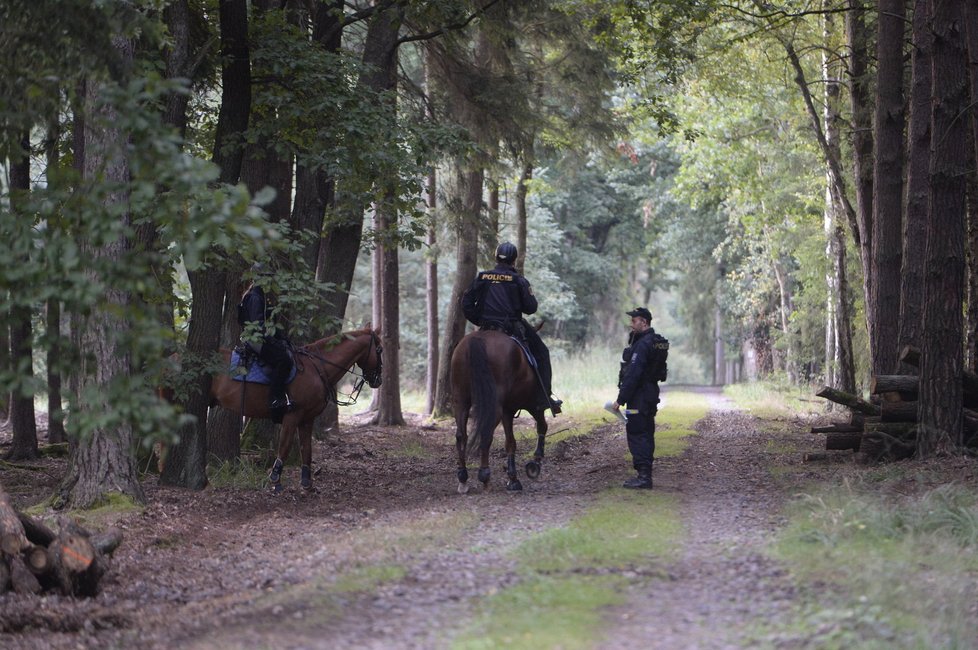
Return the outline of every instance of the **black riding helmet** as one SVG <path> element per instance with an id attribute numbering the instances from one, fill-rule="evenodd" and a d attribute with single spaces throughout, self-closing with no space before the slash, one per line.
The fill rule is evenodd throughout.
<path id="1" fill-rule="evenodd" d="M 514 263 L 518 255 L 518 250 L 516 246 L 509 242 L 503 242 L 496 248 L 496 260 L 499 262 L 504 262 L 510 264 Z"/>

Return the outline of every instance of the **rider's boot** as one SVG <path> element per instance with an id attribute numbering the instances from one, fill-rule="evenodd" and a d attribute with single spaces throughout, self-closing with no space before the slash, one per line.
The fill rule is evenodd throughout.
<path id="1" fill-rule="evenodd" d="M 637 476 L 624 482 L 622 487 L 629 489 L 652 489 L 653 485 L 652 478 L 652 472 L 651 467 L 641 467 L 637 469 Z"/>

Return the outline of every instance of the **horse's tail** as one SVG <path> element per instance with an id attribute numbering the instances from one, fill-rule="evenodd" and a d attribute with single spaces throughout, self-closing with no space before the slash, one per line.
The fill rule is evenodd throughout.
<path id="1" fill-rule="evenodd" d="M 470 388 L 472 403 L 475 410 L 475 435 L 470 438 L 470 447 L 479 446 L 480 450 L 485 451 L 490 447 L 496 423 L 497 397 L 497 389 L 491 370 L 485 344 L 482 339 L 474 337 L 470 339 L 469 352 Z"/>

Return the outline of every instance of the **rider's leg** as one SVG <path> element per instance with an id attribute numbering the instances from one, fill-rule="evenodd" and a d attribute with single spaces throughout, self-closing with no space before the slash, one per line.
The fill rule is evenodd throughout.
<path id="1" fill-rule="evenodd" d="M 552 398 L 552 369 L 549 350 L 533 327 L 525 327 L 525 336 L 527 344 L 537 363 L 537 369 L 546 394 L 543 406 L 547 408 L 551 408 L 554 414 L 560 413 L 562 401 Z"/>

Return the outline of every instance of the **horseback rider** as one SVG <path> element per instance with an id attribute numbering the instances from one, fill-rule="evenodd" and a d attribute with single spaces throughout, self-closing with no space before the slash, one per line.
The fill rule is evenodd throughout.
<path id="1" fill-rule="evenodd" d="M 532 314 L 536 312 L 538 304 L 528 281 L 515 268 L 518 251 L 516 246 L 509 242 L 502 242 L 496 249 L 495 257 L 497 264 L 493 269 L 479 272 L 462 299 L 463 312 L 467 320 L 483 329 L 496 329 L 524 341 L 537 363 L 538 376 L 542 384 L 540 407 L 550 409 L 553 415 L 560 414 L 562 401 L 552 398 L 552 371 L 549 350 L 533 327 L 523 319 L 523 314 Z"/>
<path id="2" fill-rule="evenodd" d="M 238 306 L 238 322 L 243 329 L 241 339 L 249 351 L 255 355 L 268 376 L 270 384 L 269 406 L 273 421 L 280 423 L 284 414 L 291 410 L 292 404 L 286 392 L 286 386 L 293 363 L 286 331 L 284 327 L 273 318 L 274 306 L 267 298 L 259 278 L 270 274 L 262 263 L 255 263 L 252 267 L 252 281 L 244 293 Z"/>

